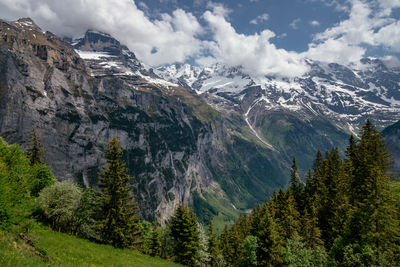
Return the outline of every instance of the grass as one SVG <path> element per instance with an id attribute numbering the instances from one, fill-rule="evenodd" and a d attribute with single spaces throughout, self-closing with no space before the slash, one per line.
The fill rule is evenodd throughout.
<path id="1" fill-rule="evenodd" d="M 241 211 L 235 210 L 232 205 L 227 199 L 223 198 L 219 198 L 215 195 L 211 193 L 203 193 L 204 196 L 209 204 L 213 207 L 218 211 L 217 215 L 213 217 L 212 222 L 213 220 L 214 229 L 218 234 L 222 233 L 226 224 L 229 227 L 234 224 L 234 223 L 238 218 Z"/>
<path id="2" fill-rule="evenodd" d="M 0 231 L 0 266 L 82 266 L 167 266 L 175 267 L 183 266 L 162 259 L 145 255 L 139 252 L 126 249 L 116 249 L 111 246 L 98 244 L 66 234 L 56 232 L 42 228 L 33 231 L 29 236 L 35 242 L 36 250 L 22 241 L 13 234 L 4 231 Z M 47 260 L 35 254 L 38 250 L 49 258 Z"/>

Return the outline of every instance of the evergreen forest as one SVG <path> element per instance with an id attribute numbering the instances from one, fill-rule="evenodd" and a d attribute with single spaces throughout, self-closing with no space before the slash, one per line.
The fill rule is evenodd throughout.
<path id="1" fill-rule="evenodd" d="M 103 244 L 121 251 L 131 250 L 153 257 L 188 266 L 369 266 L 400 266 L 400 184 L 396 175 L 390 172 L 393 162 L 381 134 L 368 120 L 358 138 L 351 136 L 345 152 L 336 148 L 323 152 L 317 151 L 312 167 L 304 177 L 300 177 L 295 157 L 292 164 L 289 188 L 276 190 L 273 195 L 246 214 L 242 214 L 232 226 L 227 225 L 222 233 L 216 233 L 212 220 L 206 224 L 199 223 L 191 206 L 186 203 L 178 206 L 174 215 L 163 225 L 156 221 L 148 222 L 141 219 L 137 202 L 133 193 L 135 177 L 129 176 L 123 159 L 123 149 L 118 139 L 112 138 L 105 152 L 106 165 L 99 174 L 98 188 L 83 188 L 71 182 L 59 182 L 45 163 L 44 149 L 37 134 L 33 129 L 24 153 L 18 145 L 9 145 L 0 138 L 0 250 L 27 250 L 32 256 L 31 266 L 40 261 L 45 266 L 64 265 L 51 252 L 37 245 L 37 229 L 48 229 L 85 240 L 88 244 Z M 0 253 L 0 264 L 7 266 L 15 265 L 10 257 Z M 125 265 L 135 267 L 135 258 Z M 137 266 L 154 265 L 148 261 Z M 164 266 L 156 260 L 154 266 Z"/>

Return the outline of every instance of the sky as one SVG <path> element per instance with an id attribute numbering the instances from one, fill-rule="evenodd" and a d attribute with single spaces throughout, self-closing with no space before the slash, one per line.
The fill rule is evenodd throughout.
<path id="1" fill-rule="evenodd" d="M 81 37 L 88 28 L 108 33 L 130 48 L 142 62 L 154 67 L 167 64 L 188 62 L 202 66 L 206 66 L 218 62 L 228 66 L 242 66 L 245 71 L 254 75 L 277 75 L 292 77 L 304 74 L 308 69 L 307 59 L 326 62 L 334 62 L 346 65 L 355 65 L 364 57 L 372 57 L 383 58 L 387 63 L 400 66 L 400 0 L 219 0 L 134 0 L 0 0 L 0 19 L 15 20 L 22 17 L 30 17 L 44 30 L 48 30 L 62 37 Z"/>

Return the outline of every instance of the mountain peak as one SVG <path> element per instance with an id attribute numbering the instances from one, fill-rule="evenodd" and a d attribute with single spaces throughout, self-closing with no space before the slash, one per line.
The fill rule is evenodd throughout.
<path id="1" fill-rule="evenodd" d="M 120 42 L 107 33 L 100 32 L 93 30 L 87 30 L 84 37 L 75 41 L 74 46 L 77 50 L 96 52 L 105 52 L 111 54 L 109 55 L 118 56 L 121 54 L 121 50 L 125 47 L 120 44 Z"/>

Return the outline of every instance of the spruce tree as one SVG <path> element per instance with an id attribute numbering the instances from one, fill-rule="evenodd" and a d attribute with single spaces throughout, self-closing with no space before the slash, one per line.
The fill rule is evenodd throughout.
<path id="1" fill-rule="evenodd" d="M 326 160 L 322 163 L 324 181 L 326 188 L 326 194 L 322 196 L 322 205 L 319 211 L 319 221 L 322 232 L 325 245 L 329 248 L 332 244 L 335 238 L 339 236 L 342 232 L 344 223 L 347 217 L 347 212 L 348 206 L 347 202 L 346 189 L 347 179 L 343 162 L 336 147 L 330 151 L 326 151 Z"/>
<path id="2" fill-rule="evenodd" d="M 208 241 L 208 251 L 210 255 L 210 265 L 213 266 L 214 266 L 214 262 L 215 263 L 218 256 L 218 246 L 215 234 L 214 235 L 214 230 L 212 221 L 210 221 L 209 224 L 208 231 L 207 229 Z"/>
<path id="3" fill-rule="evenodd" d="M 278 220 L 280 228 L 282 229 L 281 234 L 283 237 L 285 241 L 299 235 L 300 229 L 301 228 L 300 215 L 296 208 L 296 203 L 293 196 L 289 190 L 286 200 L 285 206 L 283 210 L 282 211 L 282 217 Z"/>
<path id="4" fill-rule="evenodd" d="M 160 235 L 158 229 L 156 219 L 153 223 L 152 228 L 151 235 L 150 233 L 149 248 L 149 254 L 152 256 L 159 256 L 161 251 L 161 240 Z"/>
<path id="5" fill-rule="evenodd" d="M 186 265 L 193 266 L 198 258 L 199 238 L 199 229 L 198 222 L 194 213 L 192 209 L 186 206 L 179 205 L 174 215 L 171 220 L 170 229 L 170 234 L 174 241 L 174 254 L 176 258 L 176 262 Z"/>
<path id="6" fill-rule="evenodd" d="M 105 151 L 105 156 L 107 160 L 107 168 L 103 169 L 100 175 L 99 186 L 102 192 L 98 192 L 98 200 L 99 209 L 96 227 L 99 233 L 102 242 L 109 244 L 119 248 L 129 247 L 134 245 L 140 232 L 139 222 L 138 207 L 131 192 L 134 187 L 128 184 L 133 178 L 127 174 L 127 169 L 121 159 L 123 151 L 117 138 L 113 137 L 109 142 L 109 149 Z"/>
<path id="7" fill-rule="evenodd" d="M 323 247 L 324 243 L 322 239 L 322 236 L 321 231 L 318 226 L 318 220 L 316 207 L 314 205 L 305 210 L 304 215 L 302 221 L 302 226 L 301 235 L 303 239 L 306 246 L 307 247 L 313 249 L 320 247 Z"/>
<path id="8" fill-rule="evenodd" d="M 350 203 L 352 206 L 352 210 L 346 225 L 345 244 L 361 249 L 367 247 L 371 248 L 374 254 L 372 264 L 377 264 L 383 260 L 392 264 L 399 252 L 399 222 L 390 191 L 390 177 L 387 175 L 391 165 L 391 159 L 383 139 L 380 132 L 374 127 L 369 120 L 361 131 L 361 138 L 359 144 L 352 148 L 353 155 L 349 155 L 351 159 L 353 171 L 353 175 L 350 185 Z"/>
<path id="9" fill-rule="evenodd" d="M 302 181 L 300 180 L 298 172 L 298 167 L 296 162 L 296 158 L 293 158 L 293 162 L 291 170 L 290 184 L 290 188 L 291 190 L 296 203 L 296 207 L 298 211 L 303 211 L 304 207 L 304 185 Z"/>
<path id="10" fill-rule="evenodd" d="M 282 256 L 283 250 L 283 238 L 279 232 L 279 227 L 276 221 L 275 217 L 274 210 L 270 204 L 266 202 L 263 208 L 257 223 L 253 225 L 252 234 L 257 237 L 257 241 L 258 245 L 257 250 L 257 261 L 260 266 L 279 266 L 283 260 Z"/>
<path id="11" fill-rule="evenodd" d="M 26 152 L 27 157 L 30 161 L 31 165 L 39 164 L 43 163 L 43 159 L 44 155 L 43 156 L 44 151 L 41 140 L 40 140 L 38 135 L 36 129 L 33 129 L 30 134 L 29 139 L 27 143 L 28 148 Z"/>
<path id="12" fill-rule="evenodd" d="M 316 154 L 316 157 L 313 163 L 313 171 L 315 172 L 318 168 L 318 167 L 322 165 L 323 161 L 323 156 L 320 150 L 318 150 Z"/>

